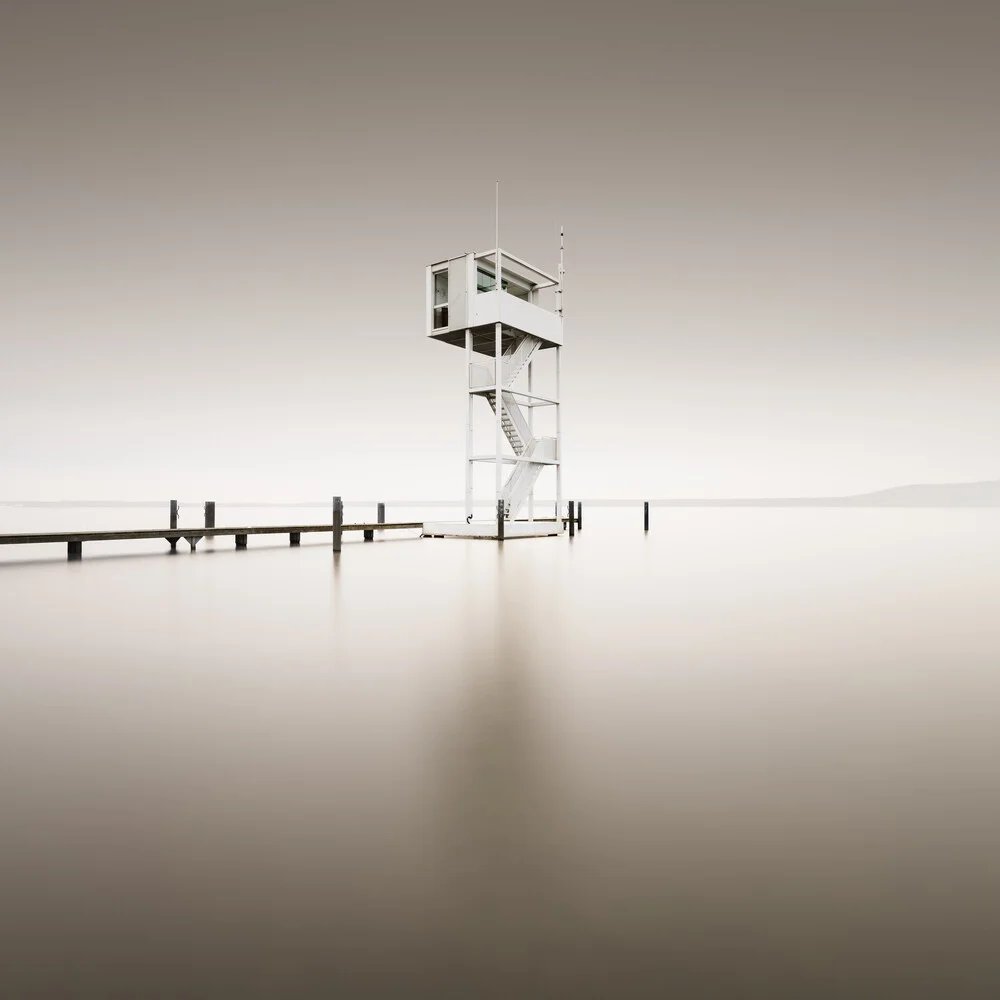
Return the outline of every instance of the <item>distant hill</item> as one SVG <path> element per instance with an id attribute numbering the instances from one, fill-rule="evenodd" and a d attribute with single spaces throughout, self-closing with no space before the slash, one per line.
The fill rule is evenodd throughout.
<path id="1" fill-rule="evenodd" d="M 965 483 L 908 485 L 844 498 L 844 503 L 849 505 L 872 506 L 937 507 L 987 507 L 1000 506 L 1000 480 Z"/>
<path id="2" fill-rule="evenodd" d="M 1000 507 L 1000 480 L 965 483 L 921 484 L 903 486 L 857 495 L 822 497 L 699 499 L 671 499 L 650 501 L 657 506 L 688 507 L 947 507 Z"/>

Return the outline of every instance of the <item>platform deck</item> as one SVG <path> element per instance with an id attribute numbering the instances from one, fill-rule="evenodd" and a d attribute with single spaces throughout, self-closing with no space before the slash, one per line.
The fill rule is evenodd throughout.
<path id="1" fill-rule="evenodd" d="M 462 521 L 454 522 L 426 522 L 423 526 L 424 537 L 453 538 L 498 539 L 498 524 L 496 520 L 474 520 L 470 522 Z M 554 519 L 520 520 L 504 522 L 504 540 L 526 537 L 558 536 L 561 532 L 561 527 Z"/>

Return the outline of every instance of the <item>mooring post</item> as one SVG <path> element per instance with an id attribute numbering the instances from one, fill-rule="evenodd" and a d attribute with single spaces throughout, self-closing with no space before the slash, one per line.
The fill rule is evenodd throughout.
<path id="1" fill-rule="evenodd" d="M 301 532 L 290 532 L 289 537 L 289 542 L 290 546 L 300 546 Z"/>
<path id="2" fill-rule="evenodd" d="M 648 532 L 649 528 L 649 502 L 645 500 L 644 505 L 644 531 Z"/>
<path id="3" fill-rule="evenodd" d="M 582 501 L 576 501 L 577 523 L 577 530 L 582 530 Z"/>
<path id="4" fill-rule="evenodd" d="M 170 505 L 169 526 L 171 530 L 176 530 L 178 526 L 178 516 L 179 506 L 177 500 L 171 500 Z M 170 546 L 171 552 L 176 552 L 177 541 L 176 537 L 167 539 Z"/>
<path id="5" fill-rule="evenodd" d="M 576 528 L 575 509 L 575 503 L 571 499 L 568 503 L 568 513 L 569 533 L 570 537 L 574 537 Z"/>
<path id="6" fill-rule="evenodd" d="M 332 534 L 333 538 L 332 542 L 333 552 L 341 552 L 341 542 L 343 519 L 343 505 L 341 497 L 337 496 L 333 498 L 332 521 Z"/>
<path id="7" fill-rule="evenodd" d="M 376 519 L 378 524 L 385 524 L 385 505 L 382 501 L 377 504 L 377 517 Z M 374 541 L 374 529 L 364 529 L 364 541 Z"/>
<path id="8" fill-rule="evenodd" d="M 236 549 L 247 549 L 247 534 L 235 534 L 235 545 Z"/>
<path id="9" fill-rule="evenodd" d="M 68 561 L 80 561 L 82 558 L 82 540 L 72 540 L 67 542 L 67 555 Z"/>
<path id="10" fill-rule="evenodd" d="M 177 520 L 178 504 L 176 500 L 170 500 L 170 531 L 177 531 Z M 170 544 L 170 552 L 177 552 L 177 538 L 168 538 L 167 540 Z"/>
<path id="11" fill-rule="evenodd" d="M 504 516 L 504 503 L 503 499 L 497 500 L 497 536 L 499 541 L 504 541 L 504 536 L 505 519 Z"/>
<path id="12" fill-rule="evenodd" d="M 205 528 L 215 528 L 215 512 L 216 505 L 214 501 L 206 501 L 204 504 L 204 512 Z"/>

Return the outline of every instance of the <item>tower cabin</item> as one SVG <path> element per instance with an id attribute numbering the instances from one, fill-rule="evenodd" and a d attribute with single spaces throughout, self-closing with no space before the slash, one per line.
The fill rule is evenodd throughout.
<path id="1" fill-rule="evenodd" d="M 513 338 L 526 334 L 539 338 L 540 349 L 562 347 L 562 318 L 559 311 L 542 307 L 540 294 L 544 289 L 558 289 L 559 280 L 504 251 L 499 251 L 502 263 L 501 290 L 497 291 L 496 278 L 498 250 L 471 253 L 427 266 L 427 332 L 430 337 L 457 346 L 465 347 L 465 330 L 470 330 L 473 337 L 473 351 L 495 357 L 495 324 L 502 325 L 502 346 L 505 351 Z"/>
<path id="2" fill-rule="evenodd" d="M 559 359 L 563 341 L 561 258 L 558 278 L 499 248 L 438 261 L 426 267 L 426 336 L 465 349 L 468 401 L 466 436 L 466 521 L 461 530 L 440 533 L 491 537 L 562 532 L 559 406 Z M 473 522 L 475 463 L 492 463 L 495 467 L 496 516 L 485 522 Z M 556 519 L 535 522 L 534 487 L 540 475 L 551 466 L 555 474 Z M 476 399 L 485 399 L 493 413 L 488 415 L 494 431 L 495 446 L 482 455 L 474 452 Z M 545 351 L 554 362 L 554 375 L 545 394 L 537 393 L 533 370 Z M 550 434 L 536 436 L 534 414 L 536 407 L 554 407 L 555 419 L 548 420 Z M 527 518 L 513 523 L 526 504 Z M 512 522 L 506 528 L 499 521 Z"/>

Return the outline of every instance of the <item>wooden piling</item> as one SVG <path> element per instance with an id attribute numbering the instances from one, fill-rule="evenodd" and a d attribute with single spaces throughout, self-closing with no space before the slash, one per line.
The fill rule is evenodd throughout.
<path id="1" fill-rule="evenodd" d="M 80 561 L 82 558 L 82 541 L 78 540 L 72 541 L 73 540 L 67 542 L 67 557 L 68 561 Z"/>
<path id="2" fill-rule="evenodd" d="M 290 532 L 289 537 L 289 546 L 300 546 L 301 540 L 301 532 Z"/>
<path id="3" fill-rule="evenodd" d="M 332 515 L 332 547 L 334 552 L 341 552 L 343 518 L 343 505 L 341 496 L 333 496 Z"/>
<path id="4" fill-rule="evenodd" d="M 247 549 L 247 534 L 235 534 L 235 545 L 236 549 Z"/>
<path id="5" fill-rule="evenodd" d="M 172 531 L 178 528 L 178 518 L 179 506 L 177 500 L 171 500 L 170 505 L 169 526 Z"/>
<path id="6" fill-rule="evenodd" d="M 569 533 L 570 537 L 574 537 L 576 528 L 575 509 L 575 502 L 571 500 L 568 503 L 568 517 Z"/>
<path id="7" fill-rule="evenodd" d="M 582 501 L 577 500 L 576 503 L 577 525 L 577 530 L 582 531 Z"/>
<path id="8" fill-rule="evenodd" d="M 216 505 L 214 501 L 206 501 L 204 504 L 204 512 L 205 528 L 215 528 L 215 523 Z"/>
<path id="9" fill-rule="evenodd" d="M 504 541 L 504 527 L 505 523 L 504 510 L 504 503 L 503 499 L 497 500 L 497 536 L 499 541 Z"/>
<path id="10" fill-rule="evenodd" d="M 385 503 L 380 501 L 377 505 L 377 517 L 376 519 L 378 524 L 385 524 Z M 364 529 L 364 541 L 374 541 L 374 529 Z"/>
<path id="11" fill-rule="evenodd" d="M 648 532 L 649 528 L 649 502 L 645 500 L 644 505 L 644 531 Z"/>

